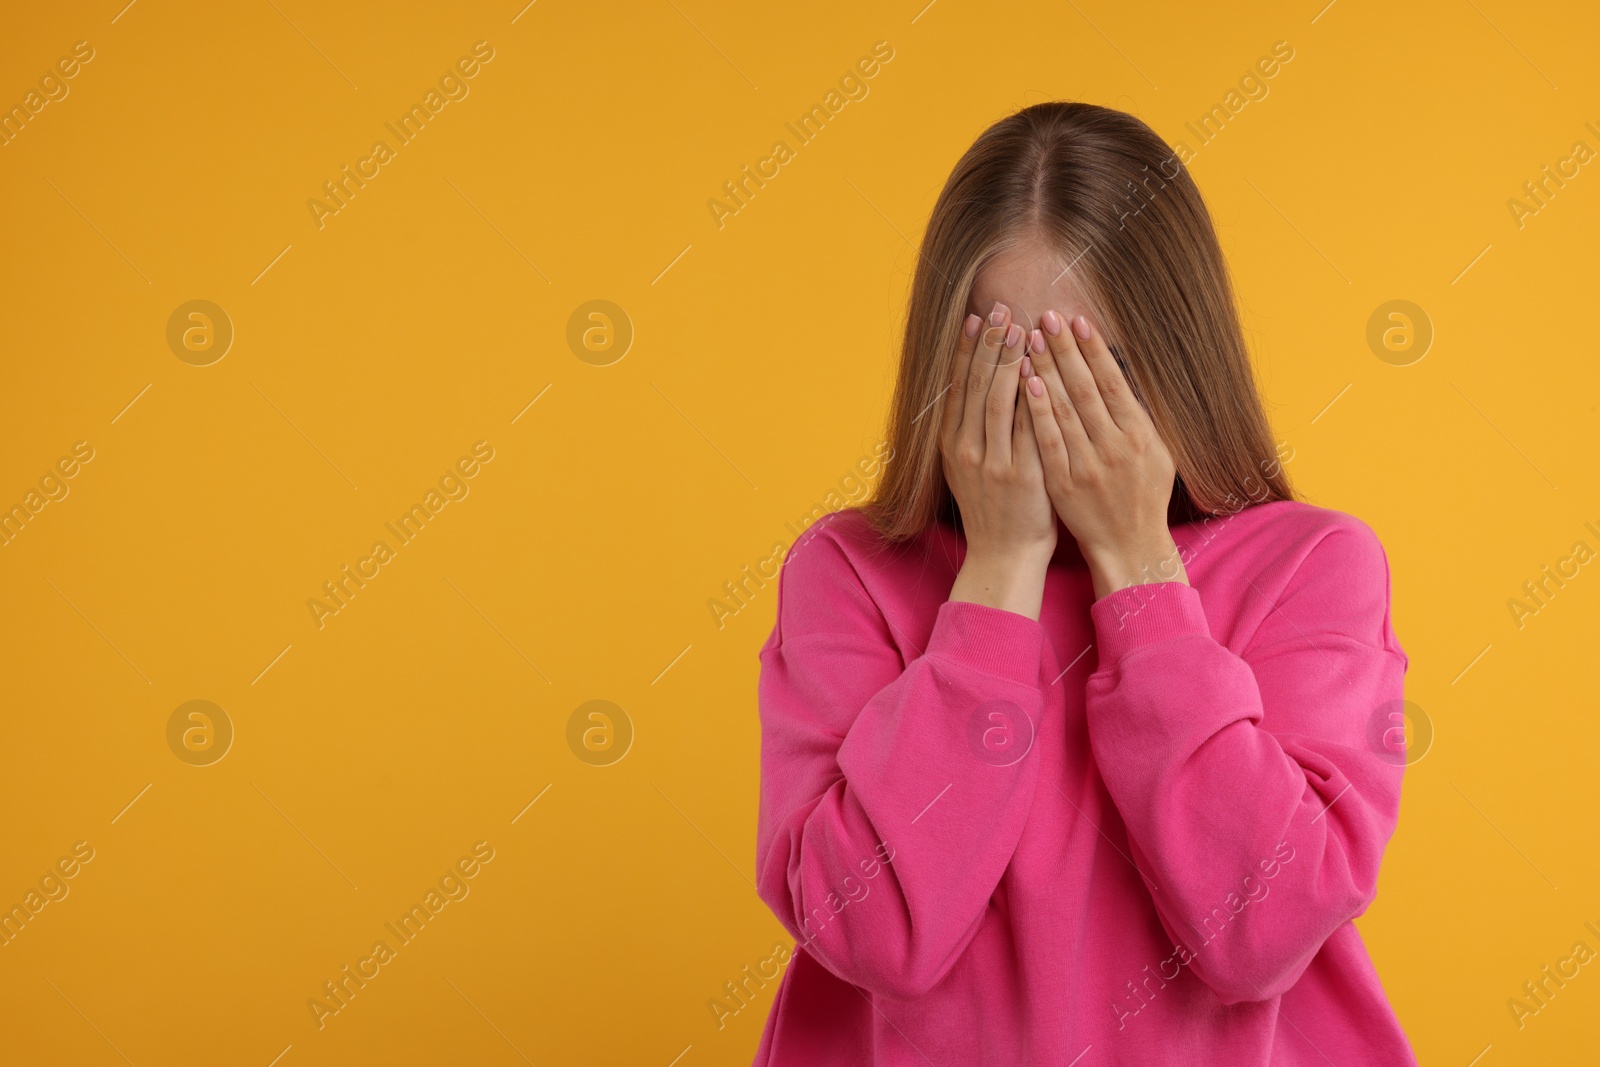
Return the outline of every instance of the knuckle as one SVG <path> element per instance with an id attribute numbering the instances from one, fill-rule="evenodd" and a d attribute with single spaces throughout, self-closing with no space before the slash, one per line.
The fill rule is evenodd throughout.
<path id="1" fill-rule="evenodd" d="M 1068 395 L 1075 403 L 1086 404 L 1094 399 L 1098 391 L 1093 381 L 1075 381 L 1068 386 Z"/>

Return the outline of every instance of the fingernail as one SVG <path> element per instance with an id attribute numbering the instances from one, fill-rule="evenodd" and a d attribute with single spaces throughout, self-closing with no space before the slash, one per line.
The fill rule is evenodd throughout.
<path id="1" fill-rule="evenodd" d="M 1002 303 L 996 302 L 989 316 L 989 321 L 990 325 L 997 326 L 1001 325 L 1004 320 L 1007 309 Z"/>
<path id="2" fill-rule="evenodd" d="M 1033 367 L 1031 359 L 1028 355 L 1023 355 L 1021 371 L 1024 379 L 1033 376 Z"/>
<path id="3" fill-rule="evenodd" d="M 1077 315 L 1072 321 L 1073 331 L 1078 338 L 1082 340 L 1088 340 L 1092 335 L 1092 331 L 1086 317 L 1082 315 Z"/>
<path id="4" fill-rule="evenodd" d="M 982 322 L 981 317 L 975 314 L 970 314 L 966 319 L 964 323 L 964 334 L 968 339 L 976 337 Z"/>
<path id="5" fill-rule="evenodd" d="M 1044 329 L 1048 331 L 1051 336 L 1055 336 L 1060 334 L 1062 327 L 1060 317 L 1052 310 L 1047 310 L 1042 317 Z"/>
<path id="6" fill-rule="evenodd" d="M 1017 347 L 1021 340 L 1023 335 L 1023 328 L 1018 324 L 1013 321 L 1008 330 L 1006 336 L 1006 348 L 1013 348 Z"/>
<path id="7" fill-rule="evenodd" d="M 1030 376 L 1027 382 L 1027 386 L 1031 394 L 1036 398 L 1044 396 L 1044 384 L 1041 378 L 1036 376 Z"/>
<path id="8" fill-rule="evenodd" d="M 1030 347 L 1032 351 L 1037 354 L 1043 354 L 1046 349 L 1046 343 L 1042 334 L 1039 329 L 1035 329 L 1031 332 L 1030 339 Z"/>

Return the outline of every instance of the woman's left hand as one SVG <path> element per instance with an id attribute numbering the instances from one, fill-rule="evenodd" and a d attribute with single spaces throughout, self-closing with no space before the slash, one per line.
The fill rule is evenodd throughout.
<path id="1" fill-rule="evenodd" d="M 1076 539 L 1091 572 L 1097 599 L 1126 586 L 1163 581 L 1187 582 L 1187 576 L 1166 522 L 1176 466 L 1147 412 L 1135 397 L 1101 333 L 1079 314 L 1068 329 L 1063 317 L 1053 310 L 1042 315 L 1042 329 L 1032 330 L 1028 346 L 1033 369 L 1025 388 L 1044 471 L 1045 485 L 1058 516 Z"/>

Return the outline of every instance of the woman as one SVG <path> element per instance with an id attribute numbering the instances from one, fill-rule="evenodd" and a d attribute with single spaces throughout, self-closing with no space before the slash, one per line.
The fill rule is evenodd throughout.
<path id="1" fill-rule="evenodd" d="M 1407 659 L 1391 628 L 1386 554 L 1361 521 L 1294 500 L 1255 390 L 1219 244 L 1196 185 L 1165 143 L 1135 117 L 1082 103 L 1029 107 L 988 129 L 958 163 L 935 206 L 915 275 L 889 438 L 893 458 L 873 502 L 820 519 L 790 550 L 781 573 L 776 625 L 761 652 L 762 784 L 757 850 L 759 894 L 798 941 L 764 1030 L 757 1065 L 1415 1064 L 1353 922 L 1373 900 L 1382 852 L 1396 825 L 1403 759 L 1370 739 L 1400 700 Z"/>

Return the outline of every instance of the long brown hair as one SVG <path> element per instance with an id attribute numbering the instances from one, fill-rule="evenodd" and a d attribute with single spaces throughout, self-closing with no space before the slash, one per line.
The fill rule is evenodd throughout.
<path id="1" fill-rule="evenodd" d="M 957 163 L 934 206 L 916 266 L 887 438 L 894 458 L 862 513 L 888 542 L 909 541 L 941 516 L 959 524 L 959 515 L 943 475 L 938 443 L 943 404 L 938 402 L 950 380 L 956 340 L 975 278 L 992 256 L 1026 239 L 1042 239 L 1071 271 L 1175 461 L 1178 475 L 1168 516 L 1173 525 L 1271 500 L 1293 499 L 1258 398 L 1224 258 L 1206 206 L 1187 170 L 1169 146 L 1138 118 L 1116 110 L 1078 102 L 1047 102 L 1028 107 L 988 127 Z"/>

